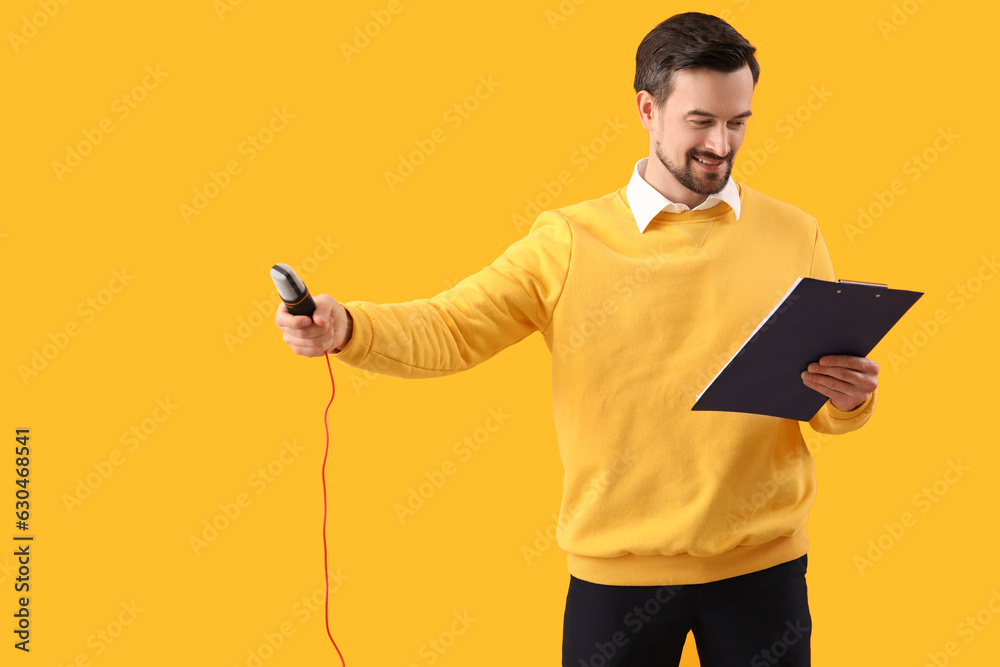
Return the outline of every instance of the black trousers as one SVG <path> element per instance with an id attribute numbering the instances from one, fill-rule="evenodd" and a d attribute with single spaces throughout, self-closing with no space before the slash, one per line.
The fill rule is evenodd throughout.
<path id="1" fill-rule="evenodd" d="M 791 667 L 808 667 L 810 663 L 811 618 L 808 606 L 806 580 L 807 554 L 799 558 L 761 571 L 708 583 L 670 586 L 613 586 L 591 583 L 571 576 L 565 609 L 562 667 L 678 667 L 687 633 L 692 631 L 702 667 L 770 667 L 776 665 Z"/>

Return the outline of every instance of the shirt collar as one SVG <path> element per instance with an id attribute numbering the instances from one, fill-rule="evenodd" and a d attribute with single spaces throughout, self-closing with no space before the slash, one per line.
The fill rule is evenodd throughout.
<path id="1" fill-rule="evenodd" d="M 724 202 L 731 207 L 737 220 L 740 218 L 741 204 L 738 189 L 731 176 L 721 191 L 708 197 L 706 201 L 692 209 L 685 204 L 673 202 L 666 198 L 643 178 L 648 157 L 637 160 L 631 178 L 626 189 L 626 198 L 641 234 L 652 220 L 660 211 L 673 212 L 708 209 Z"/>

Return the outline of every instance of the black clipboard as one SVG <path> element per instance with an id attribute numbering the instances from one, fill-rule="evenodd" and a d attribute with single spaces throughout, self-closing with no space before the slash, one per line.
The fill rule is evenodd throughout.
<path id="1" fill-rule="evenodd" d="M 829 398 L 803 384 L 800 374 L 824 355 L 841 354 L 865 357 L 924 293 L 888 288 L 886 284 L 839 280 L 835 282 L 800 277 L 697 398 L 692 410 L 751 413 L 809 422 Z"/>

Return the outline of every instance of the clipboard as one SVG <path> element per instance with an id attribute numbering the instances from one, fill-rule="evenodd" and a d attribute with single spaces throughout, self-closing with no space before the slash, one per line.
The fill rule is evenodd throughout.
<path id="1" fill-rule="evenodd" d="M 865 357 L 924 293 L 890 288 L 885 284 L 843 280 L 834 282 L 800 277 L 745 341 L 736 353 L 697 396 L 692 411 L 721 411 L 749 413 L 809 422 L 829 398 L 803 384 L 800 374 L 822 356 L 841 354 Z"/>

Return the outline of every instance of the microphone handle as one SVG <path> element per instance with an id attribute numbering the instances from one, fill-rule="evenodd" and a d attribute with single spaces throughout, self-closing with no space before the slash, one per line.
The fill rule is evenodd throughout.
<path id="1" fill-rule="evenodd" d="M 298 316 L 303 315 L 310 317 L 312 317 L 315 310 L 315 304 L 307 289 L 304 297 L 294 303 L 285 302 L 287 308 L 290 314 Z"/>

